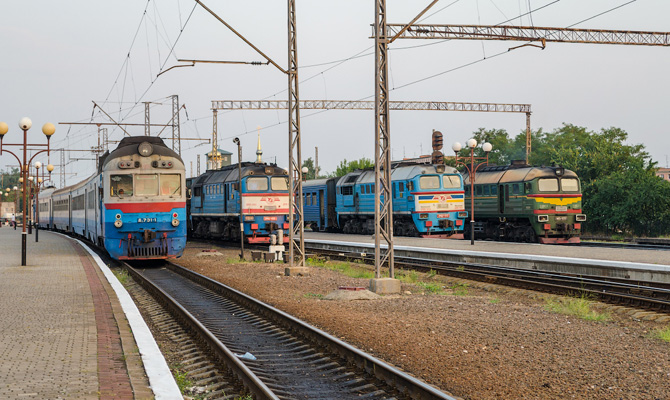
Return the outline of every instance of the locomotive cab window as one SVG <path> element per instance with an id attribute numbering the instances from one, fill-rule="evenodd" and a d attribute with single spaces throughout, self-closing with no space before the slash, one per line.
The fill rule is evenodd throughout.
<path id="1" fill-rule="evenodd" d="M 266 177 L 250 177 L 252 178 L 247 178 L 247 183 L 246 181 L 247 189 L 247 190 L 252 191 L 261 191 L 268 190 L 268 182 Z"/>
<path id="2" fill-rule="evenodd" d="M 459 188 L 461 184 L 461 180 L 460 176 L 454 175 L 444 175 L 443 178 L 443 187 L 446 189 Z"/>
<path id="3" fill-rule="evenodd" d="M 566 192 L 577 192 L 579 189 L 579 184 L 577 179 L 571 178 L 562 178 L 561 181 L 561 189 Z"/>
<path id="4" fill-rule="evenodd" d="M 135 195 L 140 196 L 156 196 L 158 193 L 158 174 L 138 174 L 135 178 Z"/>
<path id="5" fill-rule="evenodd" d="M 181 196 L 181 176 L 178 174 L 162 174 L 160 177 L 160 195 L 176 195 Z"/>
<path id="6" fill-rule="evenodd" d="M 133 176 L 129 174 L 122 175 L 110 175 L 110 189 L 111 191 L 110 195 L 113 197 L 125 197 L 133 195 Z"/>
<path id="7" fill-rule="evenodd" d="M 544 192 L 556 192 L 559 190 L 558 179 L 556 178 L 546 178 L 542 179 L 538 179 L 538 187 L 539 191 Z"/>
<path id="8" fill-rule="evenodd" d="M 438 176 L 421 176 L 419 182 L 420 189 L 439 189 L 440 187 L 440 181 Z"/>
<path id="9" fill-rule="evenodd" d="M 271 180 L 271 187 L 273 191 L 287 191 L 288 189 L 288 182 L 287 178 L 283 177 L 272 177 Z"/>

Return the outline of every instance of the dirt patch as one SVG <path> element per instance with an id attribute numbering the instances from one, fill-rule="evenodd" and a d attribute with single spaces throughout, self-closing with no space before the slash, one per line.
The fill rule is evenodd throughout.
<path id="1" fill-rule="evenodd" d="M 670 344 L 650 337 L 650 331 L 663 325 L 647 321 L 639 321 L 614 313 L 610 322 L 591 322 L 547 311 L 540 296 L 533 293 L 488 285 L 420 274 L 427 285 L 403 284 L 401 295 L 385 296 L 379 300 L 331 301 L 321 298 L 341 286 L 369 287 L 368 279 L 348 277 L 325 268 L 313 267 L 308 276 L 284 276 L 284 264 L 232 263 L 240 252 L 216 247 L 222 256 L 201 258 L 196 255 L 214 247 L 195 243 L 190 245 L 178 263 L 244 292 L 310 323 L 396 366 L 425 381 L 466 399 L 522 398 L 527 399 L 670 399 Z M 432 292 L 437 287 L 442 294 Z"/>

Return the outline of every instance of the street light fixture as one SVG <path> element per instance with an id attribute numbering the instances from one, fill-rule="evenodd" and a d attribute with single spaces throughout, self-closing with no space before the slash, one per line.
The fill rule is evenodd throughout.
<path id="1" fill-rule="evenodd" d="M 469 170 L 470 188 L 471 205 L 470 214 L 470 227 L 471 245 L 474 245 L 474 198 L 475 194 L 474 189 L 475 175 L 478 168 L 482 166 L 488 165 L 488 155 L 492 149 L 492 145 L 486 141 L 482 146 L 482 150 L 486 153 L 486 157 L 474 157 L 474 150 L 477 146 L 477 139 L 471 138 L 466 143 L 467 147 L 470 148 L 470 167 L 464 162 L 458 160 L 458 154 L 462 149 L 461 143 L 456 142 L 452 145 L 452 149 L 455 153 L 455 159 L 456 163 L 465 166 L 465 168 Z M 485 162 L 480 163 L 475 168 L 474 163 L 475 160 L 485 160 Z"/>
<path id="2" fill-rule="evenodd" d="M 43 125 L 42 130 L 47 139 L 47 144 L 28 143 L 27 136 L 28 131 L 32 126 L 32 122 L 30 118 L 24 117 L 19 122 L 20 129 L 23 130 L 23 143 L 12 143 L 6 144 L 3 142 L 4 136 L 8 131 L 8 126 L 5 122 L 0 122 L 0 155 L 5 151 L 13 155 L 17 160 L 19 164 L 21 172 L 21 179 L 24 210 L 22 218 L 23 219 L 22 236 L 22 266 L 26 266 L 26 203 L 27 190 L 26 187 L 28 179 L 29 167 L 34 157 L 41 153 L 45 152 L 50 153 L 50 138 L 55 132 L 55 126 L 51 123 L 47 123 Z M 4 146 L 18 146 L 23 148 L 23 158 L 22 160 L 14 153 L 8 150 L 4 150 Z M 28 146 L 35 147 L 46 147 L 46 149 L 40 150 L 35 152 L 29 160 L 27 155 Z"/>

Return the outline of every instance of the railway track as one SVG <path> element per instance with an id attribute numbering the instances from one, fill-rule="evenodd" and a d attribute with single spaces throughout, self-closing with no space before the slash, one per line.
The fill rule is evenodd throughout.
<path id="1" fill-rule="evenodd" d="M 434 271 L 443 275 L 531 290 L 540 291 L 563 295 L 585 294 L 591 297 L 605 302 L 632 307 L 670 313 L 670 285 L 661 283 L 639 282 L 632 282 L 626 279 L 590 276 L 579 276 L 567 274 L 472 263 L 460 262 L 439 261 L 428 259 L 403 257 L 395 256 L 395 267 L 416 270 L 423 272 Z M 306 245 L 306 249 L 313 253 L 340 259 L 358 259 L 368 262 L 373 262 L 372 255 L 367 253 L 348 252 L 328 250 Z"/>
<path id="2" fill-rule="evenodd" d="M 172 263 L 167 263 L 161 267 L 138 269 L 126 264 L 129 273 L 191 332 L 195 332 L 197 336 L 244 388 L 257 399 L 454 399 L 447 394 L 414 378 L 379 360 L 295 318 L 224 285 Z"/>

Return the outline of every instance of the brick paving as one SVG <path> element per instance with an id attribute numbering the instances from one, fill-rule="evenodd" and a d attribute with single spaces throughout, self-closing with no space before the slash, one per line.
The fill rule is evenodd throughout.
<path id="1" fill-rule="evenodd" d="M 125 317 L 118 314 L 118 302 L 106 281 L 101 281 L 95 264 L 79 245 L 66 238 L 49 232 L 40 231 L 38 244 L 34 242 L 34 235 L 27 235 L 27 266 L 21 266 L 21 231 L 2 227 L 0 231 L 0 399 L 127 399 L 152 397 L 146 377 L 137 377 L 139 356 L 132 357 L 134 365 L 127 366 L 124 351 L 136 345 L 127 343 L 131 337 Z M 129 368 L 136 375 L 132 386 L 128 374 Z M 122 348 L 122 337 L 126 342 Z"/>

